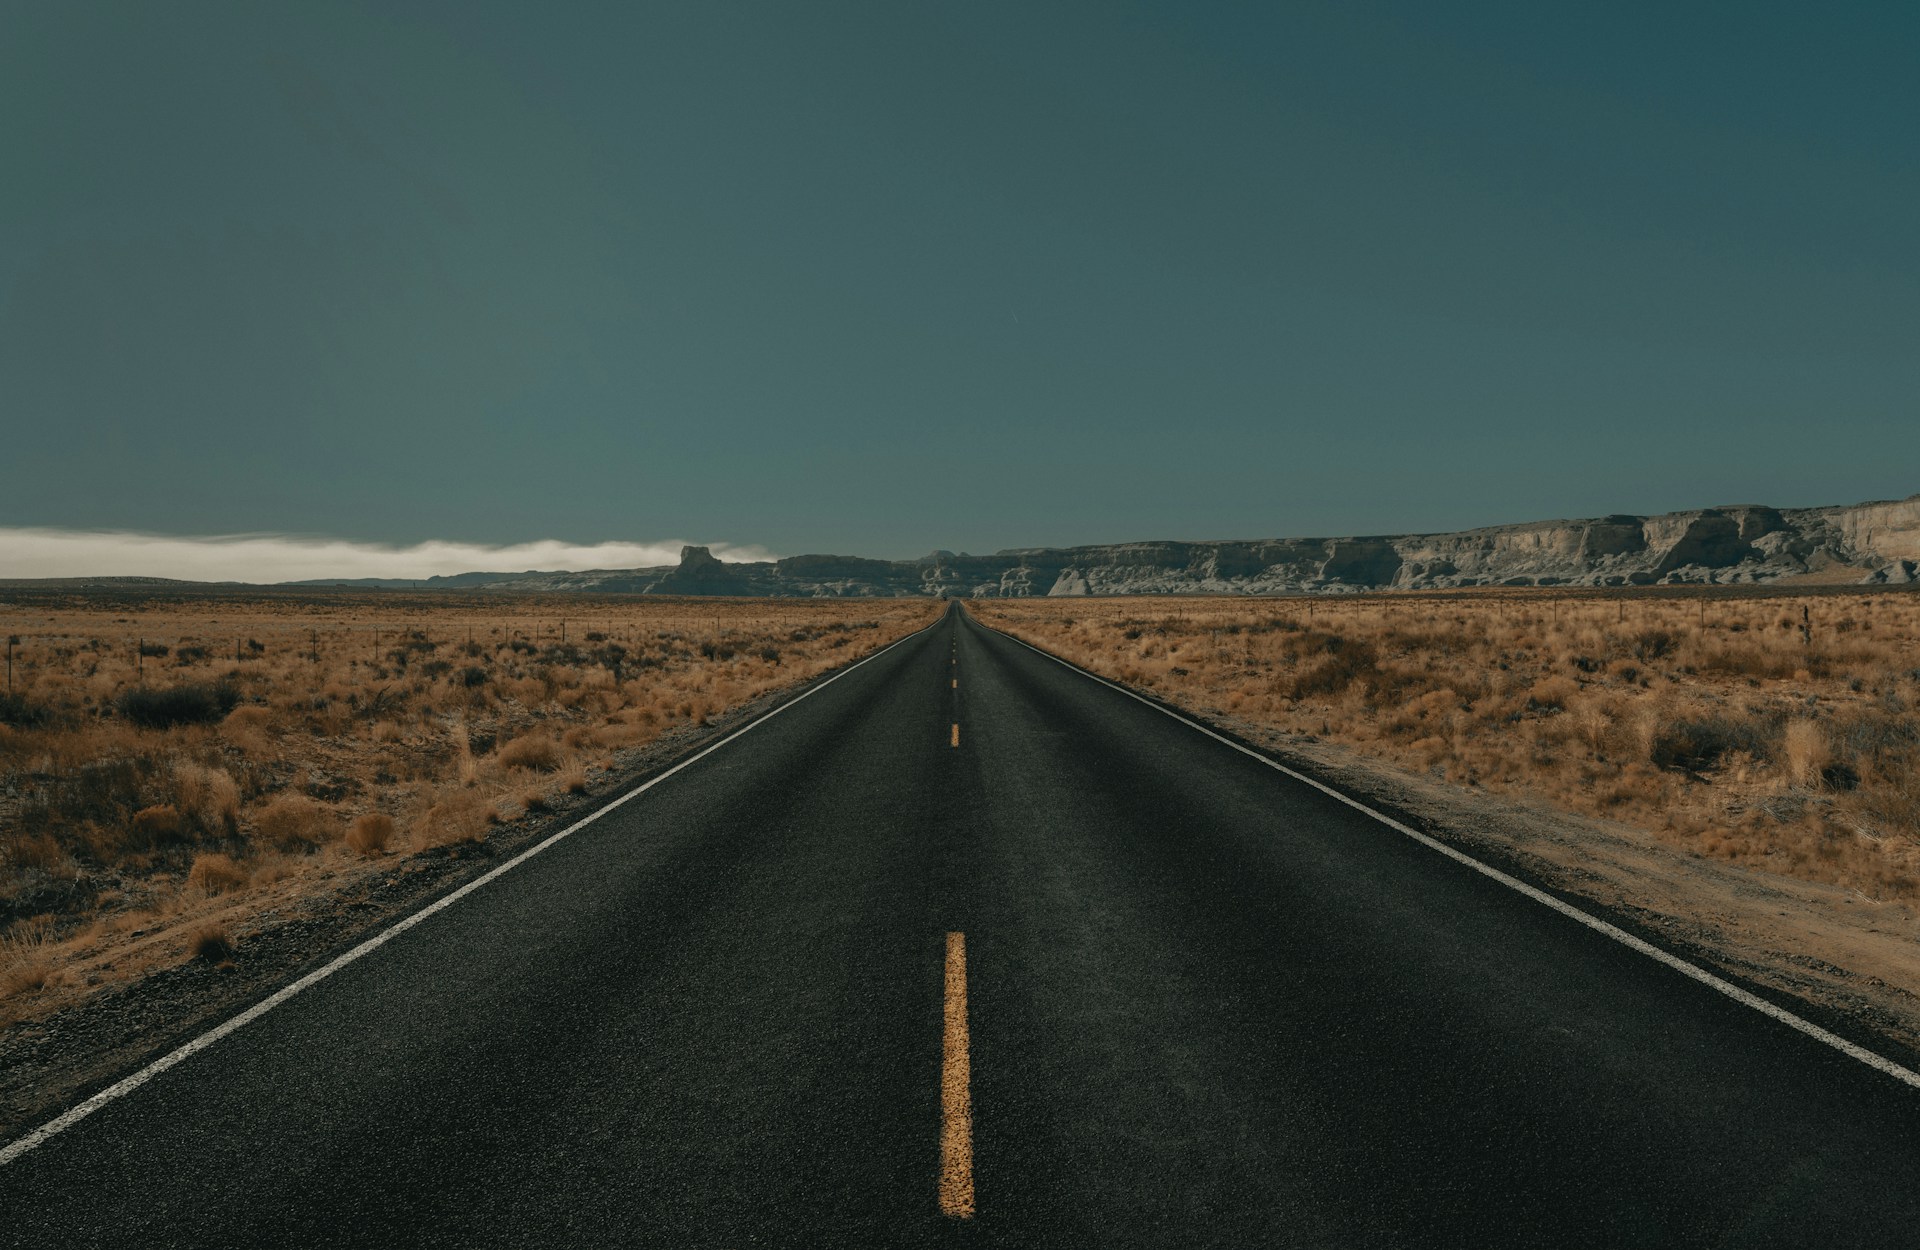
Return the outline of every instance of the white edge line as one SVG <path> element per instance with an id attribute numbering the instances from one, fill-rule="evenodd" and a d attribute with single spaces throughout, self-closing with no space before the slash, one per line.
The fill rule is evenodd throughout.
<path id="1" fill-rule="evenodd" d="M 1869 1050 L 1706 970 L 1405 824 L 1317 780 L 1225 736 L 1126 687 L 1102 677 L 992 625 L 970 618 L 981 625 L 1072 671 L 1119 692 L 1366 815 L 1421 844 L 1745 1006 L 1755 1010 L 1909 1086 L 1920 1090 L 1920 1074 Z"/>
<path id="2" fill-rule="evenodd" d="M 125 1097 L 156 1077 L 235 1032 L 415 926 L 726 745 L 897 646 L 941 624 L 946 618 L 944 613 L 931 624 L 902 637 L 850 665 L 714 743 L 468 883 L 419 910 L 250 1007 L 75 1106 L 0 1150 L 0 1166 L 5 1166 L 115 1100 Z"/>

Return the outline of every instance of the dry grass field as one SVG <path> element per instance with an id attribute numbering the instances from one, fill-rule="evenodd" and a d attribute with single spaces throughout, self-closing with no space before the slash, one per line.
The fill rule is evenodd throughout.
<path id="1" fill-rule="evenodd" d="M 999 600 L 971 604 L 978 617 L 1092 670 L 1201 713 L 1337 743 L 1456 785 L 1523 793 L 1574 812 L 1636 824 L 1694 853 L 1850 888 L 1874 899 L 1912 898 L 1920 882 L 1920 592 L 1680 595 L 1529 592 L 1317 599 Z"/>
<path id="2" fill-rule="evenodd" d="M 167 961 L 229 959 L 238 929 L 263 910 L 408 856 L 457 854 L 499 823 L 546 807 L 616 763 L 616 753 L 698 725 L 728 708 L 853 660 L 932 620 L 939 606 L 925 601 L 539 599 L 498 596 L 381 594 L 34 596 L 0 590 L 0 631 L 8 645 L 8 685 L 0 700 L 0 1023 L 41 1012 L 92 984 L 128 979 Z"/>

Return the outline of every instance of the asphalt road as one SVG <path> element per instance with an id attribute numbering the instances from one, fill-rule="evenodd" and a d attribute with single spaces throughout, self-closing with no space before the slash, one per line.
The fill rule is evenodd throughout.
<path id="1" fill-rule="evenodd" d="M 1688 979 L 1220 743 L 978 625 L 957 611 L 0 1169 L 0 1242 L 17 1246 L 1188 1245 L 1915 1245 L 1920 1237 L 1920 1093 Z M 954 1149 L 951 933 L 962 933 L 973 1216 L 942 1214 L 943 1135 Z"/>

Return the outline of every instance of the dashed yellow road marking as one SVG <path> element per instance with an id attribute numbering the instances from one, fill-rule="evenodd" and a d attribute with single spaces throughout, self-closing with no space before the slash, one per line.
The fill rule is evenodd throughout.
<path id="1" fill-rule="evenodd" d="M 954 678 L 951 683 L 953 689 L 957 689 L 957 678 Z"/>
<path id="2" fill-rule="evenodd" d="M 959 746 L 960 732 L 960 728 L 956 722 L 952 725 L 951 746 L 956 748 Z"/>
<path id="3" fill-rule="evenodd" d="M 972 1165 L 972 1136 L 965 938 L 962 932 L 948 932 L 946 939 L 945 986 L 942 1088 L 941 1171 L 939 1186 L 939 1203 L 942 1214 L 954 1218 L 970 1218 L 976 1213 Z"/>

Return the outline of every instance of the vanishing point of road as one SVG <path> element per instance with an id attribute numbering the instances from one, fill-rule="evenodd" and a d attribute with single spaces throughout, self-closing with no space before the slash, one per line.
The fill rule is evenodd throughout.
<path id="1" fill-rule="evenodd" d="M 977 623 L 955 606 L 935 624 L 866 660 L 98 1109 L 0 1165 L 0 1244 L 19 1246 L 1399 1246 L 1912 1245 L 1920 1242 L 1920 1092 L 1255 758 Z"/>

